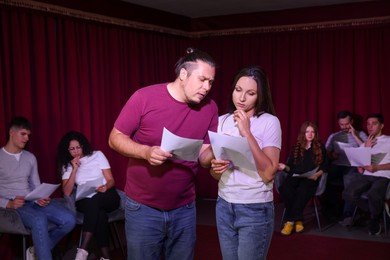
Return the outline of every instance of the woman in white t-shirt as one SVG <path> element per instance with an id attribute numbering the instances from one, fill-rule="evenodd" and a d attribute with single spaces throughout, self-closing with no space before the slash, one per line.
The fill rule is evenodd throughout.
<path id="1" fill-rule="evenodd" d="M 58 170 L 62 176 L 62 186 L 64 195 L 69 197 L 77 186 L 76 199 L 76 205 L 77 211 L 83 212 L 84 216 L 82 231 L 82 237 L 80 246 L 77 250 L 76 260 L 87 259 L 88 255 L 88 245 L 94 235 L 102 255 L 101 259 L 109 259 L 109 227 L 107 214 L 117 209 L 120 203 L 120 198 L 115 188 L 115 183 L 108 160 L 101 151 L 93 151 L 87 138 L 82 134 L 75 131 L 71 131 L 64 135 L 59 144 L 58 149 Z"/>
<path id="2" fill-rule="evenodd" d="M 278 166 L 281 146 L 281 129 L 279 120 L 275 115 L 268 81 L 265 71 L 257 66 L 253 66 L 241 69 L 234 79 L 232 86 L 232 93 L 228 113 L 219 117 L 218 133 L 233 136 L 246 137 L 258 171 L 249 170 L 232 165 L 230 161 L 213 159 L 211 163 L 211 175 L 219 181 L 218 197 L 216 208 L 216 216 L 218 233 L 223 259 L 240 259 L 244 260 L 257 259 L 266 259 L 274 228 L 273 178 Z"/>

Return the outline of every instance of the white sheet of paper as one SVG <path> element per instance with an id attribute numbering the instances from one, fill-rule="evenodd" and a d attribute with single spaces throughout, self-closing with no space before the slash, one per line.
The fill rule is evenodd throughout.
<path id="1" fill-rule="evenodd" d="M 318 171 L 319 167 L 316 167 L 316 168 L 310 171 L 300 174 L 293 174 L 293 177 L 308 178 L 315 174 Z"/>
<path id="2" fill-rule="evenodd" d="M 334 145 L 334 150 L 338 155 L 337 161 L 337 165 L 351 166 L 351 165 L 345 153 L 345 148 L 351 148 L 353 147 L 351 144 L 347 143 L 340 142 L 336 141 Z"/>
<path id="3" fill-rule="evenodd" d="M 96 194 L 96 188 L 102 185 L 103 185 L 103 179 L 98 179 L 94 180 L 88 181 L 82 184 L 79 184 L 77 187 L 75 200 L 77 201 L 84 198 L 90 198 Z"/>
<path id="4" fill-rule="evenodd" d="M 352 148 L 352 145 L 348 143 L 345 143 L 336 141 L 335 144 L 334 148 L 337 153 L 342 152 L 346 149 L 344 148 Z"/>
<path id="5" fill-rule="evenodd" d="M 369 165 L 371 165 L 371 148 L 361 147 L 357 148 L 345 148 L 344 150 L 351 165 L 351 166 L 355 166 L 359 167 Z"/>
<path id="6" fill-rule="evenodd" d="M 163 132 L 161 146 L 160 146 L 162 150 L 169 152 L 173 154 L 173 159 L 183 160 L 188 161 L 192 161 L 197 162 L 199 155 L 203 142 L 203 140 L 185 138 L 175 135 L 165 128 L 164 127 Z"/>
<path id="7" fill-rule="evenodd" d="M 54 191 L 61 185 L 59 184 L 54 184 L 42 183 L 38 186 L 32 191 L 23 198 L 28 201 L 34 201 L 43 198 L 49 198 Z"/>
<path id="8" fill-rule="evenodd" d="M 254 159 L 247 140 L 247 138 L 224 135 L 209 131 L 209 135 L 212 148 L 214 155 L 216 159 L 229 160 L 231 161 L 233 165 L 242 168 L 253 171 L 257 171 Z"/>

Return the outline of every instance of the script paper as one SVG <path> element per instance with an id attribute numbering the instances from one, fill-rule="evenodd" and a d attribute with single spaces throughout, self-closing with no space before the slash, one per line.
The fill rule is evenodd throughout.
<path id="1" fill-rule="evenodd" d="M 242 137 L 228 136 L 209 131 L 209 135 L 212 148 L 214 154 L 216 158 L 220 160 L 229 160 L 234 166 L 242 168 L 253 171 L 257 171 L 254 159 L 248 143 L 247 139 Z"/>
<path id="2" fill-rule="evenodd" d="M 346 147 L 345 152 L 352 166 L 356 166 L 359 167 L 369 165 L 376 165 L 380 164 L 383 159 L 386 155 L 388 153 L 380 153 L 372 154 L 371 152 L 371 148 L 362 147 L 360 148 L 347 148 Z"/>
<path id="3" fill-rule="evenodd" d="M 84 198 L 90 198 L 96 194 L 96 188 L 102 185 L 103 185 L 102 179 L 98 179 L 94 180 L 88 181 L 83 184 L 79 184 L 77 187 L 76 192 L 76 196 L 75 200 L 77 201 Z"/>
<path id="4" fill-rule="evenodd" d="M 38 186 L 32 191 L 23 198 L 27 201 L 34 201 L 43 198 L 49 198 L 54 191 L 61 185 L 59 184 L 54 184 L 42 183 Z"/>
<path id="5" fill-rule="evenodd" d="M 203 144 L 203 140 L 192 139 L 180 137 L 175 135 L 165 128 L 164 127 L 163 132 L 161 146 L 160 146 L 162 150 L 169 152 L 173 155 L 173 159 L 183 160 L 188 161 L 192 161 L 196 162 L 198 159 L 199 153 Z"/>
<path id="6" fill-rule="evenodd" d="M 347 143 L 340 142 L 336 141 L 334 145 L 334 151 L 338 154 L 337 163 L 339 165 L 351 166 L 349 161 L 345 153 L 345 149 L 347 148 L 351 148 L 353 147 L 351 144 Z"/>
<path id="7" fill-rule="evenodd" d="M 371 165 L 371 154 L 370 152 L 371 148 L 361 147 L 357 148 L 345 148 L 344 150 L 351 165 L 352 166 L 356 166 L 358 167 L 367 165 Z"/>
<path id="8" fill-rule="evenodd" d="M 300 174 L 293 174 L 293 177 L 308 178 L 312 176 L 318 171 L 319 167 L 316 167 L 316 168 L 310 171 Z"/>
<path id="9" fill-rule="evenodd" d="M 352 145 L 348 143 L 344 143 L 336 141 L 334 147 L 334 149 L 337 153 L 344 152 L 345 148 L 352 148 Z"/>

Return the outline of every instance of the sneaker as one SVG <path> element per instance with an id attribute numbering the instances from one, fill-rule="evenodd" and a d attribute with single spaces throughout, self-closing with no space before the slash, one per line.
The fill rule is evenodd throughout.
<path id="1" fill-rule="evenodd" d="M 32 246 L 28 248 L 27 247 L 26 254 L 26 260 L 33 260 L 37 259 L 35 255 L 35 251 L 33 246 Z"/>
<path id="2" fill-rule="evenodd" d="M 380 219 L 370 219 L 369 226 L 369 235 L 373 236 L 374 235 L 380 235 L 381 231 L 381 226 L 379 220 Z"/>
<path id="3" fill-rule="evenodd" d="M 353 218 L 351 217 L 347 217 L 345 218 L 341 221 L 337 222 L 342 226 L 347 227 L 351 227 L 353 224 Z"/>
<path id="4" fill-rule="evenodd" d="M 293 227 L 293 222 L 286 222 L 284 225 L 283 229 L 281 230 L 281 234 L 286 235 L 290 235 L 292 233 Z"/>
<path id="5" fill-rule="evenodd" d="M 299 233 L 303 231 L 304 229 L 303 222 L 301 221 L 296 221 L 295 224 L 295 232 Z"/>
<path id="6" fill-rule="evenodd" d="M 77 248 L 77 253 L 75 259 L 76 260 L 87 260 L 88 256 L 88 251 L 85 250 L 81 248 Z"/>

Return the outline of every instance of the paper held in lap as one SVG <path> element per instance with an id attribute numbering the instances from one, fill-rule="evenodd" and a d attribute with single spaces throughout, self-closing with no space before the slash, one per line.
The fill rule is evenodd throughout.
<path id="1" fill-rule="evenodd" d="M 209 131 L 209 135 L 212 148 L 214 154 L 216 159 L 223 160 L 229 160 L 234 166 L 252 171 L 257 171 L 254 159 L 247 140 L 246 138 L 233 136 L 224 135 Z"/>
<path id="2" fill-rule="evenodd" d="M 60 185 L 61 184 L 54 184 L 42 183 L 38 186 L 32 191 L 23 198 L 27 201 L 34 201 L 43 198 L 49 198 L 52 194 Z"/>
<path id="3" fill-rule="evenodd" d="M 175 135 L 165 128 L 163 130 L 162 141 L 160 147 L 163 150 L 169 152 L 173 155 L 172 159 L 183 160 L 188 161 L 192 161 L 196 162 L 198 159 L 199 153 L 203 144 L 203 140 L 185 138 Z"/>
<path id="4" fill-rule="evenodd" d="M 103 185 L 103 180 L 102 178 L 98 178 L 100 179 L 92 180 L 88 181 L 82 184 L 77 185 L 76 194 L 75 200 L 77 201 L 86 198 L 90 198 L 94 196 L 97 192 L 96 193 L 96 188 L 102 185 Z"/>
<path id="5" fill-rule="evenodd" d="M 386 155 L 388 153 L 377 153 L 375 154 L 371 153 L 371 148 L 365 147 L 360 147 L 358 148 L 345 148 L 344 150 L 346 154 L 351 165 L 352 166 L 360 167 L 363 166 L 372 165 L 376 165 L 380 164 L 380 163 Z"/>
<path id="6" fill-rule="evenodd" d="M 293 177 L 306 178 L 308 178 L 312 176 L 318 171 L 319 167 L 314 168 L 313 170 L 300 174 L 293 174 Z"/>

